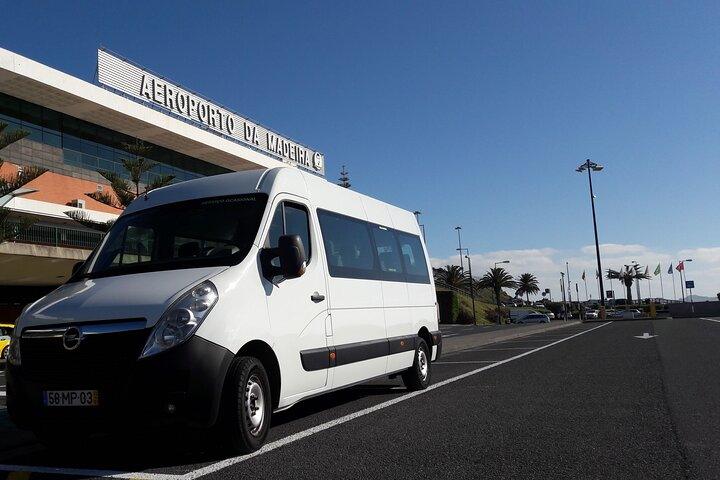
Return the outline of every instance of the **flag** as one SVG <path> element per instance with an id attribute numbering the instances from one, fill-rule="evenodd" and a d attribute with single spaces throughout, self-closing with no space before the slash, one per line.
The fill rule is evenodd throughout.
<path id="1" fill-rule="evenodd" d="M 682 261 L 676 266 L 676 270 L 681 271 L 685 270 L 684 269 L 684 261 Z"/>
<path id="2" fill-rule="evenodd" d="M 661 272 L 661 268 L 659 263 L 654 272 L 654 276 L 660 275 Z"/>
<path id="3" fill-rule="evenodd" d="M 671 275 L 673 274 L 673 269 L 672 262 L 670 265 L 667 273 Z"/>
<path id="4" fill-rule="evenodd" d="M 649 266 L 646 266 L 646 269 L 644 275 L 647 276 L 649 275 Z"/>
<path id="5" fill-rule="evenodd" d="M 585 271 L 583 271 L 582 277 L 581 277 L 583 281 L 584 281 L 586 277 L 585 275 Z"/>

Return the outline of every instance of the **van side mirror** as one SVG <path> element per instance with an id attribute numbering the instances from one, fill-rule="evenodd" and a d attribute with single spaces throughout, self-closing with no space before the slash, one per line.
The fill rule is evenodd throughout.
<path id="1" fill-rule="evenodd" d="M 273 277 L 280 275 L 287 279 L 297 278 L 304 275 L 307 259 L 303 243 L 301 237 L 296 234 L 291 235 L 283 235 L 279 239 L 277 248 L 267 248 L 262 250 L 261 259 L 263 273 L 266 278 L 271 281 Z M 279 258 L 279 267 L 273 264 L 273 260 Z"/>

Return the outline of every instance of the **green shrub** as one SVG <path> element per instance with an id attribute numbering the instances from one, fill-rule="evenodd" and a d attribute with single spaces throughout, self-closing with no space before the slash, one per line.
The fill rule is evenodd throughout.
<path id="1" fill-rule="evenodd" d="M 458 295 L 451 291 L 446 291 L 438 290 L 436 293 L 439 309 L 440 319 L 440 323 L 451 324 L 458 323 L 459 309 Z"/>

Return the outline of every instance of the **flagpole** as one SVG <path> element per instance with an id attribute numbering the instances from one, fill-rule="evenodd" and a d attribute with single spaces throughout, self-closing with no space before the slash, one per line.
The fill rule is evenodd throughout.
<path id="1" fill-rule="evenodd" d="M 588 296 L 587 283 L 586 278 L 583 278 L 585 289 L 586 297 L 586 301 L 590 300 L 589 299 Z"/>
<path id="2" fill-rule="evenodd" d="M 670 268 L 670 272 L 672 277 L 673 289 L 674 297 L 674 301 L 677 302 L 677 298 L 675 285 L 674 274 L 674 270 L 671 262 Z"/>
<path id="3" fill-rule="evenodd" d="M 663 301 L 664 299 L 664 290 L 662 276 L 663 276 L 661 272 L 660 276 L 661 286 L 661 294 Z"/>

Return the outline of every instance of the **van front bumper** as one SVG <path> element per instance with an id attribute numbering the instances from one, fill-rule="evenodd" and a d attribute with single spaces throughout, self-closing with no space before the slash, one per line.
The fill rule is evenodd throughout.
<path id="1" fill-rule="evenodd" d="M 92 431 L 107 431 L 130 424 L 154 425 L 179 424 L 195 427 L 208 427 L 216 422 L 226 373 L 234 357 L 229 350 L 194 335 L 190 340 L 179 346 L 147 358 L 139 359 L 135 351 L 130 358 L 122 351 L 123 345 L 112 345 L 111 350 L 121 350 L 117 358 L 100 348 L 95 357 L 90 347 L 82 359 L 72 357 L 74 352 L 81 356 L 84 344 L 75 351 L 67 351 L 51 346 L 40 350 L 45 357 L 39 359 L 34 349 L 26 349 L 21 339 L 22 366 L 7 365 L 7 406 L 10 417 L 18 426 L 31 429 L 65 426 Z M 97 391 L 98 406 L 45 406 L 45 394 L 49 391 Z"/>

